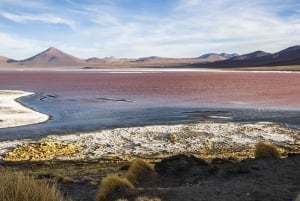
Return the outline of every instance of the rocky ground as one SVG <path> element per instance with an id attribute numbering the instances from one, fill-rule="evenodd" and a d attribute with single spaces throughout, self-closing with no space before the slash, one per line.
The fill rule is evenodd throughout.
<path id="1" fill-rule="evenodd" d="M 226 200 L 237 201 L 243 200 L 250 201 L 293 201 L 300 191 L 300 173 L 299 169 L 300 161 L 300 155 L 294 154 L 289 154 L 289 157 L 282 159 L 267 159 L 263 160 L 255 159 L 248 159 L 241 161 L 218 159 L 207 161 L 193 157 L 192 155 L 179 155 L 164 159 L 160 162 L 152 163 L 155 167 L 155 175 L 136 187 L 141 195 L 145 195 L 149 197 L 158 197 L 164 201 L 222 201 Z M 59 187 L 65 194 L 79 201 L 90 201 L 94 200 L 101 181 L 106 175 L 114 173 L 122 174 L 126 174 L 128 166 L 128 162 L 97 160 L 86 162 L 70 162 L 47 162 L 5 163 L 0 166 L 7 168 L 26 172 L 39 179 L 49 179 L 53 181 L 58 181 Z"/>
<path id="2" fill-rule="evenodd" d="M 251 124 L 245 123 L 230 123 L 201 122 L 197 123 L 172 125 L 120 128 L 87 133 L 69 134 L 64 136 L 52 135 L 38 140 L 4 141 L 0 143 L 1 167 L 27 173 L 38 179 L 44 179 L 58 182 L 58 186 L 65 194 L 77 201 L 90 201 L 94 200 L 101 181 L 106 176 L 114 173 L 125 175 L 130 161 L 136 158 L 142 158 L 155 165 L 155 172 L 151 179 L 146 178 L 144 183 L 136 186 L 139 194 L 151 197 L 158 197 L 164 201 L 211 201 L 226 200 L 237 201 L 241 200 L 250 201 L 292 201 L 300 191 L 300 155 L 299 130 L 289 128 L 280 124 L 264 122 Z M 283 158 L 262 160 L 254 159 L 255 144 L 260 141 L 267 141 L 277 145 Z"/>

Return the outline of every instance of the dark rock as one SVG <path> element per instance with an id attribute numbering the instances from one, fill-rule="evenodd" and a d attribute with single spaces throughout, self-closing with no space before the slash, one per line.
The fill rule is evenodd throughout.
<path id="1" fill-rule="evenodd" d="M 259 171 L 261 169 L 259 167 L 255 166 L 253 166 L 249 167 L 253 170 Z"/>
<path id="2" fill-rule="evenodd" d="M 127 171 L 129 169 L 129 165 L 125 165 L 121 167 L 120 170 L 125 171 Z"/>
<path id="3" fill-rule="evenodd" d="M 216 175 L 219 170 L 220 169 L 216 166 L 212 166 L 214 167 L 209 168 L 208 173 L 212 175 Z"/>
<path id="4" fill-rule="evenodd" d="M 228 169 L 227 169 L 226 173 L 229 174 L 237 175 L 242 174 L 246 174 L 250 173 L 250 170 L 248 166 L 240 164 L 237 164 L 233 166 Z"/>
<path id="5" fill-rule="evenodd" d="M 300 153 L 288 153 L 288 157 L 295 157 L 300 156 Z"/>
<path id="6" fill-rule="evenodd" d="M 194 166 L 208 166 L 208 163 L 202 159 L 199 159 L 192 155 L 176 155 L 168 158 L 163 159 L 159 164 L 158 162 L 155 166 L 155 170 L 160 174 L 168 174 L 166 175 L 180 174 L 184 173 Z"/>

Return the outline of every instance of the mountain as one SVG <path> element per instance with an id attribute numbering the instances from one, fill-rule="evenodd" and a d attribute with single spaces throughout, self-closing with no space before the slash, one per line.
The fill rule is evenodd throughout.
<path id="1" fill-rule="evenodd" d="M 203 55 L 202 55 L 199 57 L 198 58 L 202 59 L 217 60 L 223 60 L 228 59 L 239 55 L 234 53 L 233 54 L 221 53 L 220 54 L 216 53 L 208 53 Z"/>
<path id="2" fill-rule="evenodd" d="M 202 55 L 201 56 L 197 58 L 201 59 L 205 59 L 214 61 L 221 60 L 225 60 L 226 58 L 222 56 L 218 55 L 220 54 L 214 53 L 210 53 Z"/>
<path id="3" fill-rule="evenodd" d="M 135 60 L 137 62 L 145 62 L 155 60 L 164 59 L 166 59 L 161 57 L 155 56 L 151 56 L 147 57 L 142 57 Z"/>
<path id="4" fill-rule="evenodd" d="M 0 63 L 7 63 L 9 60 L 9 58 L 2 56 L 0 56 Z"/>
<path id="5" fill-rule="evenodd" d="M 272 54 L 262 51 L 256 51 L 251 53 L 238 56 L 236 56 L 229 59 L 233 60 L 244 60 L 251 59 L 255 59 L 266 56 L 267 56 Z"/>
<path id="6" fill-rule="evenodd" d="M 97 57 L 93 57 L 85 60 L 87 61 L 85 62 L 92 63 L 105 63 L 105 59 L 102 59 Z"/>
<path id="7" fill-rule="evenodd" d="M 269 64 L 272 65 L 300 65 L 300 47 L 299 45 L 297 46 L 293 46 L 278 52 L 272 55 L 272 62 Z"/>
<path id="8" fill-rule="evenodd" d="M 227 68 L 242 67 L 279 66 L 300 65 L 300 45 L 296 46 L 290 47 L 273 54 L 262 51 L 257 51 L 247 54 L 242 55 L 222 53 L 211 53 L 205 54 L 197 58 L 167 58 L 155 56 L 145 57 L 134 59 L 120 59 L 112 57 L 98 58 L 94 57 L 84 60 L 63 52 L 53 47 L 51 47 L 44 51 L 36 55 L 26 59 L 18 61 L 1 56 L 0 59 L 1 68 L 19 68 L 20 66 L 28 68 L 32 67 L 35 68 L 39 67 L 54 68 L 65 67 L 84 68 L 129 67 L 184 67 L 207 68 Z"/>
<path id="9" fill-rule="evenodd" d="M 229 54 L 227 53 L 223 53 L 219 54 L 219 55 L 227 59 L 231 59 L 230 58 L 238 56 L 238 54 L 234 53 Z"/>
<path id="10" fill-rule="evenodd" d="M 262 51 L 257 51 L 247 54 L 236 56 L 226 60 L 219 61 L 208 63 L 201 64 L 197 64 L 189 65 L 193 67 L 208 68 L 220 68 L 243 67 L 248 67 L 271 66 L 279 66 L 296 65 L 300 65 L 300 46 L 293 46 L 273 54 Z"/>
<path id="11" fill-rule="evenodd" d="M 36 55 L 24 60 L 11 62 L 11 63 L 15 63 L 20 65 L 33 66 L 76 66 L 81 65 L 85 63 L 85 60 L 83 60 L 63 52 L 53 47 L 51 47 L 46 50 Z"/>

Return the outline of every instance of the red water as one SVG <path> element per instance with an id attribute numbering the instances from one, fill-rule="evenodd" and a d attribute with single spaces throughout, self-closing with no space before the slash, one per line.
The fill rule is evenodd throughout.
<path id="1" fill-rule="evenodd" d="M 166 104 L 177 104 L 186 103 L 203 105 L 216 104 L 222 106 L 241 106 L 278 107 L 300 109 L 300 73 L 294 73 L 230 72 L 171 72 L 123 73 L 92 72 L 0 72 L 0 89 L 10 89 L 31 91 L 55 94 L 71 97 L 111 97 L 126 98 L 136 100 L 153 101 L 158 100 L 159 103 Z"/>

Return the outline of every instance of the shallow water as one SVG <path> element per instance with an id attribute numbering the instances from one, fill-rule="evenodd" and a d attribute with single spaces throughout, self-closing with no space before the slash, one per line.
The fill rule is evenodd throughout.
<path id="1" fill-rule="evenodd" d="M 48 122 L 35 125 L 4 129 L 0 129 L 0 140 L 20 138 L 37 138 L 49 134 L 63 134 L 73 132 L 88 131 L 106 128 L 161 124 L 168 124 L 197 121 L 215 121 L 219 122 L 238 121 L 244 122 L 273 121 L 298 126 L 300 121 L 299 103 L 297 101 L 300 96 L 300 74 L 243 73 L 197 72 L 129 73 L 89 72 L 0 72 L 0 89 L 34 91 L 36 95 L 20 98 L 21 103 L 52 116 Z"/>

